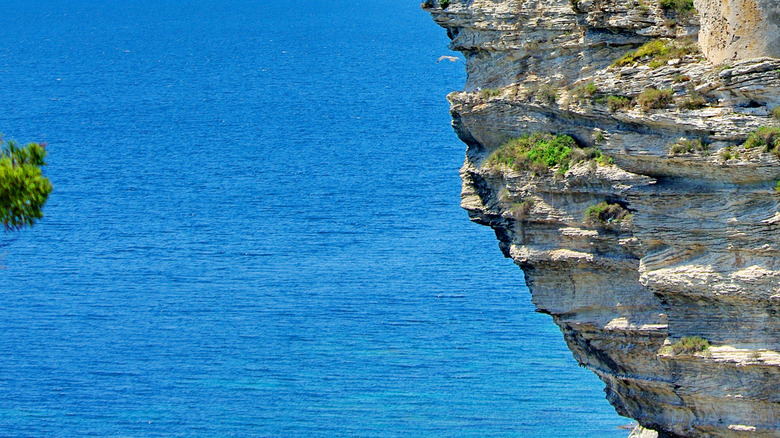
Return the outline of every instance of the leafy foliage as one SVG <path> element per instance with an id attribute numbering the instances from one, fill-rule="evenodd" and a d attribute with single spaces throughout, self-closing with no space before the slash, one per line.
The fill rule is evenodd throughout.
<path id="1" fill-rule="evenodd" d="M 545 173 L 554 168 L 561 174 L 565 173 L 571 165 L 583 160 L 592 160 L 600 164 L 611 164 L 611 160 L 595 148 L 580 148 L 573 138 L 567 135 L 556 135 L 545 133 L 534 133 L 510 141 L 503 145 L 490 155 L 486 162 L 486 166 L 503 166 L 515 170 L 530 170 L 540 175 Z"/>
<path id="2" fill-rule="evenodd" d="M 559 168 L 560 173 L 564 173 L 569 167 L 572 150 L 577 145 L 571 136 L 540 133 L 536 133 L 511 140 L 502 146 L 488 157 L 487 165 L 502 165 L 515 170 L 532 170 L 539 174 L 544 173 L 549 169 L 555 167 Z"/>
<path id="3" fill-rule="evenodd" d="M 47 153 L 43 146 L 35 143 L 30 143 L 21 148 L 15 141 L 9 141 L 2 144 L 0 151 L 0 220 L 7 231 L 19 230 L 25 227 L 34 225 L 36 221 L 43 217 L 42 209 L 52 189 L 49 179 L 44 177 L 41 169 L 45 164 L 44 159 Z"/>

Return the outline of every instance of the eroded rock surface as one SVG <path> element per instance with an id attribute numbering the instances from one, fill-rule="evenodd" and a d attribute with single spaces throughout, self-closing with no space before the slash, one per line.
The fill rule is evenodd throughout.
<path id="1" fill-rule="evenodd" d="M 702 28 L 700 38 L 702 49 L 709 60 L 718 63 L 767 56 L 780 57 L 780 3 L 776 0 L 695 0 L 696 9 L 700 12 Z"/>
<path id="2" fill-rule="evenodd" d="M 608 398 L 619 413 L 637 420 L 643 427 L 635 436 L 688 437 L 780 437 L 780 232 L 780 197 L 775 187 L 780 177 L 779 150 L 743 144 L 758 128 L 779 126 L 773 110 L 780 105 L 780 60 L 767 57 L 743 59 L 725 67 L 709 62 L 697 48 L 700 18 L 694 11 L 673 10 L 645 0 L 454 0 L 447 7 L 430 3 L 426 8 L 452 39 L 452 48 L 465 54 L 469 78 L 464 91 L 449 94 L 454 129 L 469 148 L 461 174 L 463 181 L 462 204 L 474 221 L 494 228 L 502 251 L 523 268 L 536 308 L 554 317 L 576 359 L 604 381 Z M 613 160 L 581 160 L 567 169 L 512 168 L 490 162 L 489 157 L 509 139 L 537 132 L 569 135 L 584 149 L 597 148 Z M 586 218 L 589 208 L 604 202 L 629 210 L 631 216 L 616 222 L 595 222 Z M 653 40 L 680 49 L 671 56 L 647 56 L 613 64 L 626 54 Z M 704 351 L 678 352 L 671 347 L 678 341 L 695 337 L 705 338 L 712 346 Z M 668 100 L 647 104 L 644 91 L 652 88 L 663 91 Z"/>

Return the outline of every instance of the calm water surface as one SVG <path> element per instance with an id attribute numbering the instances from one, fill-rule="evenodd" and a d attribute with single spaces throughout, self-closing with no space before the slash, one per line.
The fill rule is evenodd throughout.
<path id="1" fill-rule="evenodd" d="M 419 8 L 419 1 L 379 0 L 279 1 L 150 1 L 22 0 L 3 4 L 3 30 L 0 34 L 0 131 L 21 141 L 48 141 L 50 154 L 48 173 L 55 187 L 43 223 L 13 240 L 5 238 L 0 313 L 0 436 L 27 436 L 439 436 L 626 437 L 619 418 L 605 400 L 599 380 L 576 365 L 550 318 L 533 312 L 520 270 L 501 256 L 490 230 L 470 223 L 458 205 L 463 147 L 451 130 L 445 95 L 465 83 L 462 63 L 435 63 L 446 52 L 447 36 Z"/>

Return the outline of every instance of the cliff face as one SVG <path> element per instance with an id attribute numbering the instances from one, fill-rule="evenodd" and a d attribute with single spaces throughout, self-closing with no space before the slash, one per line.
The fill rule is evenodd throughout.
<path id="1" fill-rule="evenodd" d="M 451 48 L 465 54 L 468 76 L 465 91 L 449 94 L 454 129 L 469 148 L 462 172 L 462 205 L 475 221 L 494 228 L 502 251 L 523 269 L 537 309 L 554 317 L 577 361 L 597 374 L 606 385 L 607 398 L 619 412 L 664 437 L 779 437 L 780 433 L 780 269 L 780 197 L 774 187 L 780 177 L 780 151 L 771 128 L 780 124 L 771 111 L 780 105 L 780 60 L 766 57 L 779 46 L 753 44 L 754 53 L 723 56 L 718 32 L 712 31 L 716 13 L 726 25 L 738 2 L 697 0 L 704 19 L 686 5 L 663 7 L 651 0 L 453 0 L 448 6 L 424 5 L 452 39 Z M 511 139 L 532 133 L 566 134 L 577 141 L 568 166 L 550 161 L 548 170 L 530 162 L 498 160 L 493 154 Z M 758 23 L 753 29 L 770 38 L 777 21 Z M 620 215 L 598 217 L 604 207 L 614 208 Z M 635 56 L 617 60 L 648 42 Z M 752 37 L 731 38 L 744 44 Z M 698 338 L 712 344 L 705 350 Z M 757 7 L 774 2 L 757 0 Z M 689 342 L 700 348 L 683 348 Z"/>

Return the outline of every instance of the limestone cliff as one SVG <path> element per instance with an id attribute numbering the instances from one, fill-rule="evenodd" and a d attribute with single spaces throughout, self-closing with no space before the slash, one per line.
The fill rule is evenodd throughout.
<path id="1" fill-rule="evenodd" d="M 422 5 L 452 38 L 451 48 L 464 54 L 468 76 L 464 91 L 449 94 L 454 129 L 469 148 L 462 172 L 462 204 L 474 221 L 493 227 L 505 255 L 522 267 L 537 309 L 554 317 L 576 359 L 605 382 L 608 399 L 619 412 L 664 437 L 780 437 L 780 298 L 780 197 L 775 187 L 780 177 L 780 134 L 771 128 L 779 125 L 780 60 L 775 58 L 778 19 L 775 0 L 695 0 L 700 13 L 684 1 L 628 0 L 453 0 Z M 494 154 L 512 139 L 541 133 L 570 136 L 577 144 L 565 154 L 566 164 L 549 160 L 549 170 L 531 158 L 500 160 Z M 758 20 L 748 32 L 734 36 L 741 20 Z M 607 207 L 622 214 L 600 217 L 599 212 Z M 741 15 L 737 9 L 748 3 L 756 8 Z M 696 344 L 703 337 L 711 346 Z"/>

